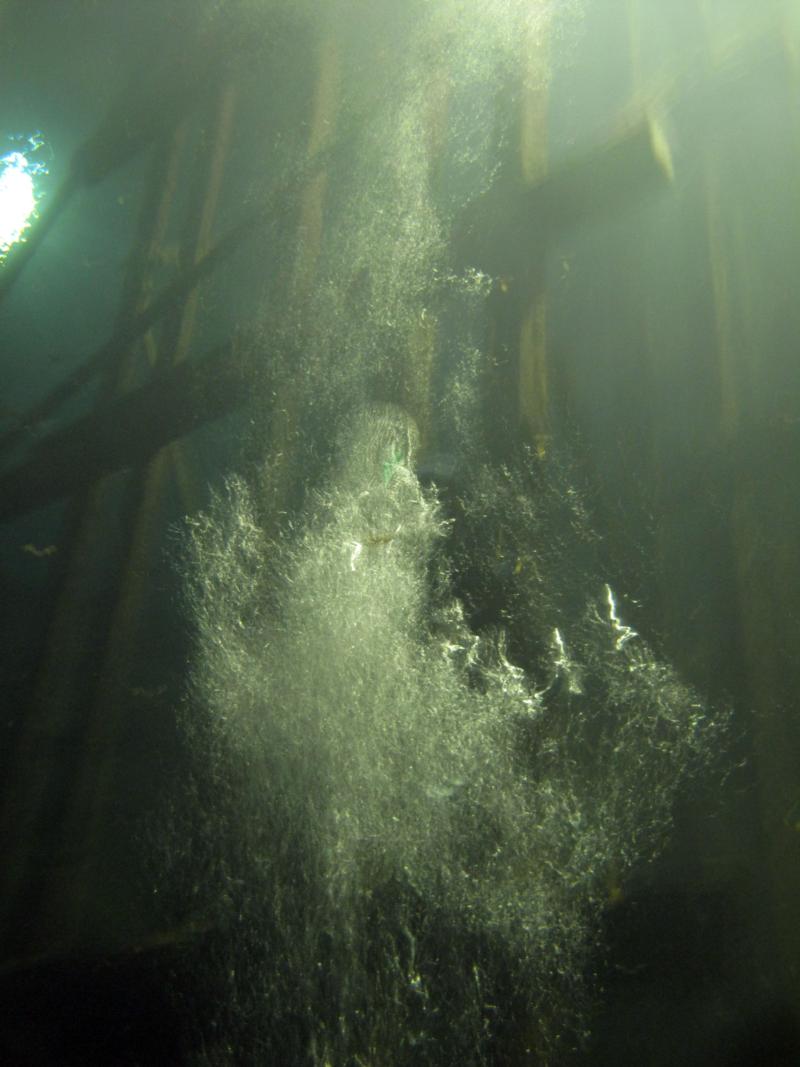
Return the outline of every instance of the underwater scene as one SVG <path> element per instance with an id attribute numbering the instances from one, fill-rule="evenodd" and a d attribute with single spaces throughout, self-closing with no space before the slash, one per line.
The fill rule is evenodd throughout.
<path id="1" fill-rule="evenodd" d="M 786 0 L 222 0 L 0 0 L 0 904 L 0 1061 L 13 1065 L 424 1067 L 800 1064 L 800 493 L 800 300 L 800 8 Z"/>

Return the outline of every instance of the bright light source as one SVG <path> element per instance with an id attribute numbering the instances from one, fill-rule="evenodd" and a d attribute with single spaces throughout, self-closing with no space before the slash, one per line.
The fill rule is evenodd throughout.
<path id="1" fill-rule="evenodd" d="M 4 256 L 8 251 L 21 237 L 24 231 L 28 226 L 36 204 L 33 175 L 26 157 L 21 152 L 13 151 L 0 158 L 0 257 Z"/>
<path id="2" fill-rule="evenodd" d="M 4 259 L 11 247 L 21 239 L 31 220 L 41 196 L 37 188 L 37 179 L 48 172 L 47 163 L 40 157 L 52 154 L 42 135 L 38 132 L 28 135 L 14 135 L 8 138 L 13 147 L 0 157 L 0 263 Z"/>

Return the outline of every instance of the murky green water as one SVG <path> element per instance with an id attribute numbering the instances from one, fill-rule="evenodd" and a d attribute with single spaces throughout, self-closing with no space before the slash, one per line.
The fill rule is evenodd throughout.
<path id="1" fill-rule="evenodd" d="M 797 452 L 800 393 L 795 356 L 798 201 L 798 29 L 792 4 L 645 0 L 175 3 L 159 13 L 74 2 L 27 14 L 7 3 L 6 99 L 20 129 L 39 110 L 51 162 L 41 201 L 67 205 L 13 284 L 0 272 L 9 402 L 1 411 L 4 622 L 15 711 L 9 718 L 7 827 L 16 841 L 0 897 L 10 973 L 106 953 L 125 976 L 131 944 L 150 961 L 184 1061 L 199 1064 L 395 1065 L 730 1062 L 735 1053 L 792 1046 L 796 805 Z M 40 56 L 36 93 L 24 92 L 24 56 Z M 178 278 L 150 324 L 140 316 Z M 102 126 L 101 86 L 118 109 Z M 41 402 L 77 374 L 59 403 Z"/>

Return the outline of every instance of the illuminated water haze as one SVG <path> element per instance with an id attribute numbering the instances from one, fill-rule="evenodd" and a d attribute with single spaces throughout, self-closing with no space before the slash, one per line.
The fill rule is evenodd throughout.
<path id="1" fill-rule="evenodd" d="M 579 1014 L 581 978 L 612 880 L 657 851 L 668 828 L 675 791 L 715 746 L 715 729 L 698 698 L 626 622 L 623 598 L 597 566 L 590 517 L 558 447 L 545 456 L 523 449 L 503 462 L 491 461 L 483 439 L 479 378 L 485 349 L 487 278 L 450 261 L 446 226 L 454 211 L 492 182 L 498 139 L 493 87 L 521 74 L 518 36 L 553 30 L 555 7 L 498 2 L 420 5 L 393 91 L 371 67 L 370 26 L 359 4 L 335 5 L 344 66 L 374 88 L 380 111 L 351 160 L 331 176 L 330 204 L 313 283 L 279 311 L 265 298 L 264 330 L 290 340 L 291 359 L 270 365 L 256 470 L 232 476 L 207 513 L 192 523 L 186 556 L 187 591 L 196 642 L 186 722 L 197 765 L 186 867 L 202 907 L 225 932 L 225 952 L 207 980 L 219 988 L 219 1059 L 247 1048 L 255 1062 L 414 1064 L 490 1062 L 504 1011 L 531 1019 L 520 1027 L 531 1056 L 556 1055 Z M 436 337 L 437 383 L 431 423 L 423 432 L 402 405 L 378 397 L 399 393 L 397 364 L 429 334 Z M 445 38 L 451 59 L 446 74 L 453 133 L 442 151 L 447 182 L 434 189 L 424 130 L 432 93 L 441 91 L 441 75 L 427 60 Z M 463 600 L 464 573 L 475 591 L 511 588 L 502 618 L 475 625 L 475 603 Z M 271 396 L 292 405 L 288 431 L 273 427 Z M 453 484 L 439 483 L 434 455 L 448 456 Z"/>

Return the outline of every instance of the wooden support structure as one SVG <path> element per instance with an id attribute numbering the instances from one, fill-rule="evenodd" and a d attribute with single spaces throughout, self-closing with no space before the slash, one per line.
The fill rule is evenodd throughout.
<path id="1" fill-rule="evenodd" d="M 61 814 L 71 790 L 76 767 L 81 762 L 80 740 L 86 723 L 81 711 L 93 673 L 88 664 L 103 644 L 101 616 L 110 606 L 88 577 L 107 556 L 107 519 L 120 502 L 109 494 L 107 481 L 87 483 L 72 500 L 65 520 L 56 593 L 25 727 L 17 746 L 11 779 L 5 783 L 4 803 L 0 813 L 3 836 L 9 840 L 11 853 L 0 888 L 0 911 L 8 916 L 17 910 L 36 926 L 18 928 L 16 936 L 55 942 L 69 938 L 57 900 L 65 881 L 75 874 L 73 846 L 63 840 Z M 179 142 L 173 136 L 165 151 L 155 155 L 141 216 L 141 238 L 148 247 L 157 237 L 159 199 L 172 196 L 173 186 L 168 179 Z M 131 354 L 123 347 L 103 366 L 103 377 L 96 409 L 101 412 L 113 397 Z M 128 319 L 142 291 L 145 277 L 142 263 L 134 264 L 126 280 L 118 318 Z"/>
<path id="2" fill-rule="evenodd" d="M 142 79 L 139 72 L 120 94 L 95 132 L 74 154 L 68 173 L 23 242 L 14 247 L 0 271 L 0 303 L 4 299 L 76 194 L 96 184 L 144 150 L 167 139 L 185 117 L 213 97 L 219 88 L 225 56 L 215 47 L 215 41 L 198 41 L 190 63 L 176 64 L 172 55 L 162 60 L 162 68 L 149 79 Z"/>
<path id="3" fill-rule="evenodd" d="M 525 439 L 534 443 L 537 451 L 544 453 L 551 430 L 547 341 L 547 301 L 545 285 L 545 249 L 543 245 L 532 249 L 535 265 L 532 271 L 532 284 L 525 299 L 520 325 L 518 366 L 519 420 Z M 522 66 L 524 83 L 521 89 L 520 128 L 519 135 L 521 180 L 528 190 L 542 185 L 547 176 L 549 131 L 548 87 L 550 76 L 546 42 L 532 36 L 526 43 Z"/>
<path id="4" fill-rule="evenodd" d="M 203 359 L 189 358 L 196 331 L 197 286 L 255 233 L 264 233 L 277 210 L 289 212 L 299 238 L 288 289 L 295 317 L 311 302 L 326 238 L 331 187 L 327 166 L 347 148 L 341 127 L 343 42 L 331 36 L 319 40 L 305 160 L 289 183 L 215 243 L 214 223 L 237 105 L 236 91 L 215 80 L 208 152 L 182 238 L 183 261 L 173 280 L 152 300 L 145 295 L 148 254 L 131 266 L 113 337 L 29 413 L 28 421 L 42 421 L 90 381 L 101 380 L 95 410 L 37 443 L 0 477 L 0 522 L 71 496 L 61 573 L 30 712 L 21 733 L 0 822 L 7 845 L 0 883 L 0 913 L 36 922 L 35 935 L 21 925 L 16 949 L 29 956 L 56 944 L 68 952 L 91 942 L 135 939 L 130 930 L 115 930 L 118 912 L 110 890 L 105 925 L 97 920 L 99 858 L 109 840 L 121 725 L 129 710 L 130 672 L 166 494 L 183 461 L 177 442 L 194 429 L 247 404 L 257 348 L 251 335 L 220 345 Z M 548 142 L 547 44 L 528 41 L 512 151 L 503 174 L 453 227 L 458 266 L 473 266 L 495 277 L 483 401 L 484 430 L 492 460 L 501 462 L 523 443 L 543 456 L 553 434 L 553 395 L 560 368 L 553 365 L 546 274 L 547 250 L 562 234 L 622 211 L 640 197 L 669 186 L 673 177 L 669 144 L 658 121 L 642 112 L 606 143 L 553 167 Z M 795 536 L 800 510 L 790 486 L 763 482 L 755 468 L 734 482 L 726 530 L 732 546 L 735 611 L 748 703 L 763 841 L 765 953 L 780 956 L 782 983 L 800 1017 L 800 926 L 795 919 L 800 887 L 800 734 L 793 711 L 800 678 L 793 651 L 800 641 L 800 567 Z M 697 361 L 708 403 L 705 442 L 740 457 L 749 387 L 759 376 L 742 209 L 726 191 L 726 158 L 717 145 L 709 145 L 703 157 L 704 200 L 692 204 L 702 222 L 710 343 Z M 115 140 L 110 123 L 82 150 L 67 182 L 38 226 L 40 242 L 76 189 L 88 185 L 146 143 L 159 145 L 140 224 L 141 241 L 151 252 L 162 245 L 174 205 L 186 125 L 196 103 L 180 91 L 167 120 L 132 127 L 131 137 Z M 678 332 L 664 342 L 657 331 L 672 310 L 654 282 L 653 261 L 639 234 L 628 246 L 629 262 L 652 270 L 630 312 L 636 342 L 626 358 L 645 360 L 650 382 L 679 380 L 664 373 Z M 392 398 L 416 419 L 424 443 L 434 421 L 432 377 L 440 328 L 433 315 L 421 319 L 400 361 Z M 302 384 L 283 379 L 267 426 L 272 451 L 291 455 L 302 416 Z M 423 123 L 430 172 L 434 174 L 449 122 L 445 68 L 430 71 L 431 108 Z M 643 93 L 642 12 L 638 0 L 629 0 L 631 98 Z M 639 469 L 656 484 L 670 456 L 659 426 L 649 431 Z M 685 583 L 662 581 L 661 610 L 672 631 L 680 631 Z M 654 539 L 667 575 L 678 551 L 661 530 Z M 289 495 L 298 473 L 289 460 L 276 474 L 277 493 Z M 0 284 L 1 299 L 37 246 L 33 242 Z M 130 354 L 144 340 L 154 373 L 141 385 L 142 360 Z M 25 439 L 22 427 L 0 438 L 0 448 L 10 455 Z M 96 576 L 106 570 L 115 576 L 98 592 Z M 110 548 L 107 530 L 123 525 Z M 112 476 L 133 470 L 126 483 Z"/>
<path id="5" fill-rule="evenodd" d="M 117 832 L 113 821 L 114 801 L 123 755 L 119 748 L 126 718 L 131 712 L 130 692 L 136 681 L 135 668 L 140 655 L 140 628 L 149 577 L 157 563 L 166 492 L 170 481 L 179 465 L 185 469 L 185 441 L 175 440 L 157 452 L 145 466 L 134 471 L 130 492 L 130 531 L 118 577 L 115 601 L 108 622 L 104 652 L 92 696 L 92 710 L 85 734 L 86 753 L 91 753 L 76 773 L 64 813 L 63 832 L 66 841 L 83 841 L 83 860 L 72 873 L 67 886 L 61 887 L 57 904 L 71 943 L 86 944 L 96 933 L 96 900 Z M 196 199 L 200 211 L 189 210 L 183 236 L 187 257 L 197 263 L 209 247 L 235 115 L 236 95 L 234 85 L 223 86 L 212 117 L 207 159 L 199 171 Z M 198 289 L 193 289 L 182 306 L 174 308 L 172 328 L 165 331 L 158 357 L 179 367 L 186 362 L 197 318 Z M 115 931 L 113 925 L 103 940 L 109 944 Z"/>
<path id="6" fill-rule="evenodd" d="M 800 512 L 795 484 L 787 484 L 776 472 L 751 464 L 743 448 L 732 489 L 730 531 L 736 572 L 730 576 L 736 590 L 745 692 L 737 695 L 752 711 L 749 725 L 757 786 L 764 868 L 757 881 L 763 888 L 760 928 L 764 967 L 780 975 L 784 993 L 800 1026 L 800 777 L 800 727 L 797 711 L 800 671 L 796 651 L 800 644 L 800 618 L 796 607 L 800 593 L 800 557 L 797 546 Z M 760 377 L 770 374 L 754 320 L 752 258 L 758 254 L 752 243 L 757 224 L 725 183 L 732 164 L 723 147 L 710 145 L 705 155 L 704 170 L 708 257 L 714 317 L 718 432 L 720 441 L 736 441 L 747 433 Z M 710 55 L 715 52 L 716 28 L 708 5 L 699 0 Z M 800 147 L 795 134 L 793 157 L 795 175 L 800 167 Z M 787 78 L 792 78 L 789 55 L 785 57 Z M 800 88 L 794 72 L 794 93 Z"/>
<path id="7" fill-rule="evenodd" d="M 798 453 L 793 420 L 768 420 L 758 413 L 759 398 L 774 389 L 770 359 L 784 355 L 771 349 L 758 308 L 758 273 L 765 256 L 753 187 L 743 186 L 743 153 L 758 153 L 749 131 L 723 136 L 707 120 L 696 146 L 696 180 L 681 182 L 669 216 L 675 231 L 657 252 L 642 246 L 636 254 L 645 279 L 642 289 L 642 357 L 648 361 L 652 395 L 688 396 L 703 412 L 702 421 L 686 416 L 686 430 L 694 435 L 677 455 L 675 422 L 683 415 L 676 403 L 657 402 L 641 462 L 641 477 L 654 488 L 661 579 L 660 612 L 679 664 L 689 666 L 700 689 L 714 688 L 722 661 L 730 690 L 719 698 L 736 704 L 735 733 L 745 733 L 753 795 L 724 800 L 733 808 L 740 804 L 747 824 L 729 827 L 718 817 L 713 837 L 703 840 L 708 827 L 687 827 L 696 845 L 693 875 L 700 883 L 723 884 L 741 908 L 744 897 L 755 910 L 742 919 L 752 924 L 754 965 L 764 977 L 760 995 L 782 1000 L 800 1022 L 800 921 L 800 738 L 796 710 L 800 678 L 795 651 L 800 637 L 797 617 L 800 577 L 797 537 L 800 519 L 796 492 L 781 473 L 781 459 Z M 682 11 L 708 82 L 695 87 L 699 107 L 706 105 L 715 83 L 734 68 L 740 82 L 763 62 L 797 93 L 797 72 L 774 27 L 759 14 L 732 36 L 719 8 L 699 0 Z M 645 70 L 688 70 L 673 43 L 654 40 L 652 13 L 640 0 L 628 0 L 633 95 L 646 95 Z M 715 533 L 713 551 L 729 617 L 720 617 L 722 604 L 697 603 L 696 574 L 692 569 L 709 549 L 700 538 Z M 693 293 L 672 288 L 670 255 L 697 249 Z M 780 135 L 796 175 L 800 166 L 796 117 Z M 685 501 L 676 501 L 668 485 L 681 477 L 689 487 Z M 756 160 L 746 166 L 768 181 L 774 163 Z M 683 524 L 707 522 L 709 500 L 713 501 L 714 525 L 709 532 Z M 788 206 L 777 198 L 769 210 L 785 211 Z M 687 610 L 703 620 L 689 625 Z"/>
<path id="8" fill-rule="evenodd" d="M 646 195 L 669 187 L 673 174 L 669 144 L 660 125 L 649 116 L 640 117 L 599 148 L 579 155 L 547 171 L 544 89 L 524 94 L 516 172 L 504 174 L 464 217 L 456 229 L 455 240 L 460 260 L 490 273 L 497 279 L 491 301 L 491 374 L 487 375 L 485 405 L 492 415 L 487 433 L 491 449 L 499 457 L 518 444 L 520 432 L 538 451 L 545 451 L 550 430 L 548 361 L 546 351 L 545 265 L 547 249 L 561 234 L 617 214 Z M 542 142 L 537 149 L 530 129 L 537 124 L 541 127 Z"/>
<path id="9" fill-rule="evenodd" d="M 24 913 L 27 923 L 15 932 L 28 952 L 40 942 L 65 949 L 93 943 L 108 945 L 132 935 L 119 927 L 119 918 L 98 873 L 98 860 L 108 842 L 114 807 L 110 786 L 114 780 L 120 717 L 128 706 L 129 669 L 137 644 L 137 623 L 161 511 L 160 501 L 169 465 L 163 446 L 195 425 L 197 418 L 212 418 L 242 401 L 235 393 L 236 344 L 225 345 L 199 368 L 184 362 L 193 333 L 198 267 L 208 264 L 211 230 L 234 113 L 233 90 L 223 90 L 218 101 L 217 134 L 208 161 L 206 185 L 195 197 L 201 208 L 190 216 L 191 267 L 169 288 L 170 300 L 157 299 L 158 314 L 147 308 L 146 279 L 151 259 L 162 243 L 172 208 L 185 137 L 179 123 L 155 153 L 149 193 L 144 199 L 139 247 L 147 252 L 132 259 L 118 318 L 117 344 L 106 345 L 95 369 L 103 376 L 94 412 L 46 441 L 15 471 L 4 476 L 8 514 L 73 490 L 60 561 L 60 582 L 28 717 L 13 766 L 19 770 L 6 785 L 2 827 L 12 849 L 0 893 L 3 914 Z M 144 337 L 159 318 L 166 318 L 160 348 L 151 338 L 148 351 L 173 362 L 143 387 L 135 388 L 133 337 Z M 110 563 L 108 537 L 121 508 L 128 514 L 127 530 L 116 549 L 127 560 L 104 591 L 96 588 L 97 573 Z M 122 487 L 104 476 L 134 464 L 137 472 Z M 64 737 L 74 737 L 70 758 L 63 751 Z M 109 914 L 110 928 L 98 924 L 98 914 Z M 35 492 L 26 500 L 26 482 Z"/>

